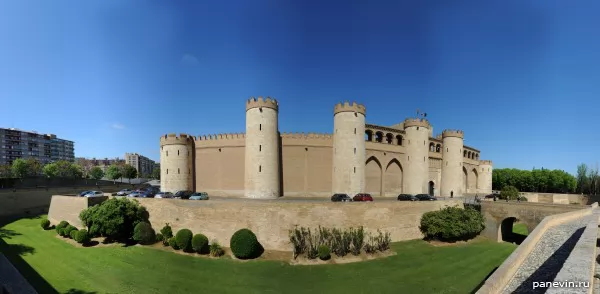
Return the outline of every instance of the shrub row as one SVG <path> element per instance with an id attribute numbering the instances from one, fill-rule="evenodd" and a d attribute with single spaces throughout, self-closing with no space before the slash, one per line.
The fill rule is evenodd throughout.
<path id="1" fill-rule="evenodd" d="M 433 211 L 423 214 L 419 227 L 426 239 L 430 240 L 434 239 L 442 241 L 452 241 L 467 240 L 473 238 L 479 234 L 485 227 L 485 220 L 482 214 L 475 209 L 468 207 L 464 209 L 457 207 L 446 207 L 437 211 Z"/>
<path id="2" fill-rule="evenodd" d="M 160 234 L 156 234 L 156 241 L 162 242 L 164 246 L 169 246 L 175 250 L 182 250 L 185 252 L 195 252 L 201 254 L 210 254 L 211 256 L 218 257 L 223 255 L 224 251 L 220 245 L 214 240 L 210 245 L 207 237 L 202 234 L 193 235 L 192 231 L 188 229 L 180 229 L 173 237 L 172 229 L 168 223 L 160 230 Z"/>
<path id="3" fill-rule="evenodd" d="M 56 227 L 56 231 L 60 236 L 73 239 L 80 244 L 87 245 L 91 240 L 90 236 L 87 230 L 83 229 L 78 231 L 77 228 L 71 225 L 66 221 L 61 221 Z M 46 230 L 50 228 L 50 223 L 47 219 L 43 219 L 41 223 L 42 228 Z"/>
<path id="4" fill-rule="evenodd" d="M 304 254 L 310 259 L 314 259 L 318 257 L 321 259 L 326 260 L 330 258 L 330 253 L 334 253 L 337 257 L 343 257 L 350 253 L 354 255 L 359 255 L 363 249 L 365 253 L 373 253 L 377 251 L 388 251 L 391 241 L 390 233 L 383 233 L 378 230 L 378 234 L 374 236 L 369 233 L 365 233 L 363 227 L 345 229 L 345 230 L 334 228 L 332 229 L 320 227 L 314 231 L 309 228 L 301 227 L 295 227 L 290 233 L 290 241 L 293 247 L 294 258 Z"/>

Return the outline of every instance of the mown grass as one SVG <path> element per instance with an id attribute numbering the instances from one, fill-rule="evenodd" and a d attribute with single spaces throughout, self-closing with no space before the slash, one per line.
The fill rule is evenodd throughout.
<path id="1" fill-rule="evenodd" d="M 529 232 L 525 224 L 521 223 L 514 223 L 513 226 L 513 233 L 518 234 L 523 236 L 527 236 Z"/>
<path id="2" fill-rule="evenodd" d="M 30 281 L 40 293 L 353 293 L 470 293 L 517 247 L 512 244 L 478 240 L 462 245 L 436 247 L 420 240 L 394 243 L 391 248 L 398 254 L 388 258 L 358 263 L 336 265 L 292 266 L 283 262 L 269 261 L 259 261 L 241 262 L 229 259 L 216 259 L 196 258 L 141 246 L 90 247 L 86 248 L 76 247 L 57 237 L 54 230 L 45 231 L 41 229 L 39 219 L 26 218 L 8 224 L 0 229 L 0 249 Z"/>

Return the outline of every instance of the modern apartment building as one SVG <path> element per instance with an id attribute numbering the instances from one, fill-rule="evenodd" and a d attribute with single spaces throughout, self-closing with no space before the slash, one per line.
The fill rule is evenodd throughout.
<path id="1" fill-rule="evenodd" d="M 90 167 L 99 167 L 104 171 L 102 172 L 106 172 L 108 168 L 109 167 L 114 164 L 115 165 L 121 165 L 125 163 L 125 160 L 118 158 L 111 159 L 107 158 L 101 159 L 91 158 L 91 159 L 80 157 L 82 158 L 76 158 L 76 162 L 83 166 L 84 165 L 88 166 L 88 163 Z"/>
<path id="2" fill-rule="evenodd" d="M 25 131 L 13 128 L 0 128 L 0 164 L 11 164 L 16 158 L 35 158 L 44 164 L 60 160 L 74 161 L 74 145 L 73 141 L 58 138 L 53 134 L 40 134 L 34 131 Z"/>
<path id="3" fill-rule="evenodd" d="M 154 168 L 156 163 L 152 160 L 148 158 L 137 153 L 125 153 L 125 162 L 130 165 L 134 167 L 137 171 L 138 175 L 147 175 L 151 174 Z"/>

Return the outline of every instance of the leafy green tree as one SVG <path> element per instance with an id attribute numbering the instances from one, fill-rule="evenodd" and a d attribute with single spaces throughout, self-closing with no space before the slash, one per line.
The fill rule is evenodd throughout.
<path id="1" fill-rule="evenodd" d="M 500 195 L 500 199 L 516 200 L 519 195 L 519 191 L 516 187 L 512 186 L 505 186 Z"/>
<path id="2" fill-rule="evenodd" d="M 136 178 L 137 176 L 137 171 L 133 166 L 129 165 L 125 165 L 123 168 L 123 172 L 122 173 L 123 177 L 127 178 L 129 181 L 130 182 L 132 178 Z"/>
<path id="3" fill-rule="evenodd" d="M 13 161 L 11 168 L 12 173 L 15 177 L 19 178 L 23 178 L 29 175 L 30 173 L 30 168 L 28 164 L 27 165 L 27 161 L 21 158 L 18 158 Z"/>
<path id="4" fill-rule="evenodd" d="M 100 180 L 104 175 L 104 174 L 103 170 L 99 167 L 96 166 L 96 167 L 91 168 L 90 172 L 89 170 L 89 174 L 93 179 L 97 180 Z"/>
<path id="5" fill-rule="evenodd" d="M 81 168 L 77 165 L 68 161 L 61 160 L 45 165 L 42 171 L 45 176 L 52 178 L 56 177 L 63 178 L 81 178 L 83 175 Z"/>
<path id="6" fill-rule="evenodd" d="M 120 168 L 116 165 L 112 165 L 110 166 L 109 166 L 106 172 L 106 177 L 114 181 L 122 177 L 122 173 Z"/>
<path id="7" fill-rule="evenodd" d="M 11 166 L 6 164 L 2 164 L 4 165 L 0 165 L 0 178 L 10 178 L 12 177 L 12 173 Z"/>
<path id="8" fill-rule="evenodd" d="M 140 206 L 138 202 L 123 198 L 113 198 L 105 201 L 98 205 L 93 206 L 83 210 L 79 216 L 85 226 L 87 226 L 89 233 L 93 236 L 100 235 L 115 240 L 127 240 L 133 238 L 134 228 L 141 222 L 148 222 L 148 213 L 144 207 Z"/>
<path id="9" fill-rule="evenodd" d="M 588 168 L 586 164 L 583 163 L 577 166 L 577 193 L 586 193 L 588 188 Z"/>
<path id="10" fill-rule="evenodd" d="M 419 228 L 424 235 L 426 239 L 435 239 L 443 241 L 449 241 L 466 240 L 476 237 L 485 227 L 485 220 L 482 214 L 478 211 L 472 208 L 463 209 L 458 207 L 446 207 L 437 211 L 431 211 L 422 215 Z"/>
<path id="11" fill-rule="evenodd" d="M 597 195 L 600 191 L 600 179 L 598 166 L 597 164 L 595 168 L 591 168 L 588 173 L 589 189 L 589 194 L 593 195 Z"/>
<path id="12" fill-rule="evenodd" d="M 151 178 L 155 179 L 160 180 L 160 169 L 156 168 L 152 170 Z"/>
<path id="13" fill-rule="evenodd" d="M 26 161 L 29 171 L 29 176 L 38 176 L 41 174 L 43 166 L 41 162 L 38 159 L 34 158 L 27 158 Z"/>

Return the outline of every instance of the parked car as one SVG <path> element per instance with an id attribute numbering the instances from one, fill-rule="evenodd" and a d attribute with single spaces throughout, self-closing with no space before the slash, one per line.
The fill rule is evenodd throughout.
<path id="1" fill-rule="evenodd" d="M 143 198 L 154 198 L 155 194 L 152 190 L 147 190 L 142 192 L 140 192 L 138 197 Z"/>
<path id="2" fill-rule="evenodd" d="M 485 197 L 483 198 L 490 199 L 491 199 L 495 197 L 499 197 L 495 194 L 488 194 L 490 195 L 485 195 Z"/>
<path id="3" fill-rule="evenodd" d="M 118 192 L 117 191 L 117 196 L 124 196 L 128 195 L 134 191 L 130 189 L 123 189 Z"/>
<path id="4" fill-rule="evenodd" d="M 361 202 L 368 201 L 373 201 L 373 199 L 371 195 L 367 193 L 358 193 L 353 197 L 353 201 L 357 201 Z"/>
<path id="5" fill-rule="evenodd" d="M 419 200 L 416 196 L 409 194 L 400 194 L 397 198 L 398 201 L 419 201 Z"/>
<path id="6" fill-rule="evenodd" d="M 207 193 L 205 192 L 198 192 L 191 194 L 189 197 L 190 200 L 209 200 L 209 197 Z"/>
<path id="7" fill-rule="evenodd" d="M 86 190 L 88 191 L 83 191 L 80 193 L 79 194 L 80 197 L 82 197 L 87 194 L 93 191 Z"/>
<path id="8" fill-rule="evenodd" d="M 131 193 L 127 195 L 127 197 L 131 197 L 136 198 L 141 196 L 139 195 L 143 192 L 136 191 L 135 191 L 131 192 Z"/>
<path id="9" fill-rule="evenodd" d="M 331 197 L 331 201 L 334 202 L 351 202 L 352 200 L 353 199 L 346 194 L 335 194 Z"/>
<path id="10" fill-rule="evenodd" d="M 437 198 L 429 195 L 427 194 L 419 194 L 415 196 L 420 201 L 433 201 L 437 200 Z"/>
<path id="11" fill-rule="evenodd" d="M 158 192 L 155 196 L 155 198 L 172 198 L 174 197 L 172 193 L 170 192 Z"/>
<path id="12" fill-rule="evenodd" d="M 195 192 L 184 190 L 180 190 L 182 191 L 178 191 L 174 194 L 174 198 L 181 199 L 189 199 L 189 197 Z"/>
<path id="13" fill-rule="evenodd" d="M 101 191 L 89 191 L 88 193 L 83 196 L 84 197 L 100 197 L 104 196 L 104 193 Z"/>

